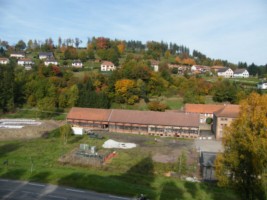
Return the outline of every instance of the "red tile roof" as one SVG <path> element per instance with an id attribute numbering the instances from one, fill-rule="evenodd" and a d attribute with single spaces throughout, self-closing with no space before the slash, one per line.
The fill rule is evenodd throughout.
<path id="1" fill-rule="evenodd" d="M 142 124 L 147 125 L 155 125 L 174 126 L 197 127 L 199 126 L 199 114 L 182 113 L 170 112 L 162 112 L 146 111 L 126 110 L 122 110 L 114 109 L 110 110 L 106 109 L 82 108 L 73 107 L 69 112 L 67 118 L 69 120 L 71 119 L 95 121 L 106 121 L 116 123 Z"/>
<path id="2" fill-rule="evenodd" d="M 212 66 L 211 69 L 219 69 L 226 68 L 224 66 Z"/>
<path id="3" fill-rule="evenodd" d="M 224 106 L 225 105 L 211 104 L 185 104 L 185 108 L 184 111 L 188 113 L 204 113 L 202 114 L 206 113 L 211 114 L 223 108 Z"/>
<path id="4" fill-rule="evenodd" d="M 18 60 L 20 61 L 33 61 L 29 58 L 22 58 L 20 59 Z"/>
<path id="5" fill-rule="evenodd" d="M 108 61 L 103 61 L 101 65 L 114 66 L 114 64 L 112 62 Z"/>
<path id="6" fill-rule="evenodd" d="M 151 60 L 150 63 L 151 61 L 151 65 L 159 65 L 160 62 L 156 60 Z"/>
<path id="7" fill-rule="evenodd" d="M 83 108 L 73 107 L 69 112 L 67 116 L 67 119 L 82 119 L 90 121 L 108 121 L 111 111 L 112 110 L 105 109 L 87 108 Z"/>
<path id="8" fill-rule="evenodd" d="M 197 127 L 199 126 L 199 116 L 200 115 L 196 114 L 169 112 L 163 112 L 147 111 L 125 110 L 112 110 L 112 113 L 110 118 L 110 122 L 129 123 L 134 124 L 155 125 L 176 126 Z"/>
<path id="9" fill-rule="evenodd" d="M 224 107 L 214 113 L 215 116 L 220 117 L 236 118 L 238 117 L 240 110 L 240 106 L 238 105 L 225 105 Z"/>

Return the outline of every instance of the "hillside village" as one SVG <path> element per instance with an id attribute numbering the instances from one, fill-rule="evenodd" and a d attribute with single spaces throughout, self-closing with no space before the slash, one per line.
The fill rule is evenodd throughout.
<path id="1" fill-rule="evenodd" d="M 229 127 L 238 118 L 241 111 L 240 103 L 250 97 L 251 94 L 266 94 L 267 84 L 266 78 L 267 72 L 267 66 L 257 66 L 253 64 L 242 63 L 234 64 L 224 60 L 212 59 L 194 49 L 192 54 L 186 46 L 169 43 L 150 41 L 145 44 L 139 41 L 123 41 L 100 37 L 88 39 L 86 47 L 80 47 L 81 42 L 78 38 L 62 40 L 60 37 L 56 46 L 51 38 L 42 43 L 35 40 L 29 40 L 27 44 L 21 40 L 14 46 L 8 45 L 7 41 L 0 41 L 0 81 L 2 88 L 0 88 L 0 113 L 1 118 L 24 111 L 34 111 L 33 118 L 44 119 L 51 119 L 58 115 L 64 116 L 60 119 L 66 120 L 66 130 L 60 129 L 65 146 L 67 146 L 67 137 L 64 132 L 68 132 L 68 124 L 72 129 L 76 138 L 82 135 L 81 141 L 87 141 L 84 136 L 90 137 L 99 132 L 103 138 L 119 134 L 123 138 L 129 138 L 133 140 L 142 136 L 147 137 L 149 142 L 156 145 L 163 141 L 167 143 L 173 139 L 174 144 L 189 140 L 187 155 L 190 161 L 185 161 L 185 165 L 189 162 L 192 166 L 197 162 L 200 166 L 194 168 L 194 172 L 186 173 L 182 176 L 179 170 L 179 177 L 194 176 L 192 180 L 213 182 L 218 180 L 215 174 L 215 160 L 217 155 L 222 153 L 221 142 L 225 135 L 225 127 Z M 60 163 L 76 166 L 72 162 L 74 145 L 70 145 L 64 150 L 65 155 L 60 157 Z M 109 152 L 108 158 L 112 159 L 118 154 Z M 173 164 L 166 164 L 166 168 L 174 169 Z M 179 158 L 176 154 L 181 166 L 182 153 L 180 151 Z M 197 145 L 192 148 L 190 141 L 196 141 Z M 154 170 L 162 174 L 162 168 L 158 167 Z M 145 147 L 150 145 L 140 143 L 141 148 Z M 100 143 L 96 142 L 97 148 L 101 148 Z M 78 164 L 83 166 L 82 162 Z"/>
<path id="2" fill-rule="evenodd" d="M 216 75 L 220 77 L 227 78 L 231 78 L 235 77 L 240 78 L 249 78 L 249 73 L 247 69 L 238 68 L 233 71 L 232 69 L 226 66 L 215 66 L 191 65 L 186 65 L 172 64 L 168 63 L 167 65 L 169 69 L 174 70 L 172 71 L 177 71 L 177 74 L 184 74 L 185 72 L 190 73 L 194 75 L 199 74 L 205 74 Z M 40 52 L 38 57 L 40 62 L 42 60 L 44 65 L 47 66 L 51 65 L 63 67 L 71 67 L 81 69 L 85 66 L 81 60 L 72 60 L 71 65 L 65 66 L 61 66 L 57 60 L 52 52 Z M 17 65 L 23 66 L 26 70 L 30 70 L 35 63 L 32 58 L 27 58 L 24 52 L 11 52 L 8 59 L 7 57 L 0 57 L 0 64 L 6 65 L 10 62 L 9 58 L 15 58 L 17 59 Z M 110 61 L 95 60 L 94 62 L 100 62 L 100 71 L 103 72 L 114 71 L 121 66 L 115 66 L 115 64 Z M 159 67 L 160 61 L 154 60 L 150 60 L 150 66 L 155 72 L 159 72 Z"/>

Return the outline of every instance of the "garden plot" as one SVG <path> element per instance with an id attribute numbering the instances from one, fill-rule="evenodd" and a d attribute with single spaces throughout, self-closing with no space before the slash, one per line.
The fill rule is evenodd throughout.
<path id="1" fill-rule="evenodd" d="M 45 120 L 39 120 L 37 121 L 28 119 L 24 120 L 19 119 L 19 122 L 18 122 L 18 119 L 10 119 L 12 120 L 6 119 L 1 119 L 0 124 L 1 125 L 2 125 L 2 128 L 0 128 L 0 140 L 21 139 L 26 139 L 39 137 L 43 137 L 47 136 L 50 131 L 55 129 L 65 124 L 65 121 Z M 15 127 L 15 126 L 24 126 L 21 128 Z M 18 123 L 15 125 L 13 122 L 16 122 L 17 121 Z M 12 123 L 11 124 L 7 124 L 8 122 L 12 122 Z M 5 127 L 3 126 L 8 126 L 8 128 L 3 128 Z M 4 123 L 5 123 L 5 125 L 2 124 Z"/>
<path id="2" fill-rule="evenodd" d="M 15 129 L 20 129 L 24 127 L 25 126 L 38 126 L 42 124 L 42 123 L 35 120 L 23 119 L 0 119 L 0 128 Z"/>

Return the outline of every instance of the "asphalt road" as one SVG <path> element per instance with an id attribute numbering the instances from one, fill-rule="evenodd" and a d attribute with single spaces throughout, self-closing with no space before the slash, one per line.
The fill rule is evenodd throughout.
<path id="1" fill-rule="evenodd" d="M 0 199 L 5 200 L 62 200 L 129 200 L 132 198 L 128 198 L 98 193 L 91 191 L 64 187 L 53 185 L 36 183 L 23 181 L 0 179 Z"/>

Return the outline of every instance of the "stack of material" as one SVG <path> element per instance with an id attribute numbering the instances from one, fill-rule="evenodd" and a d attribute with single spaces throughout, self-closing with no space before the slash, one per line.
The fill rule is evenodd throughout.
<path id="1" fill-rule="evenodd" d="M 110 139 L 108 140 L 103 144 L 103 148 L 117 148 L 126 149 L 135 148 L 136 146 L 136 144 L 134 143 L 128 143 L 118 142 Z"/>

